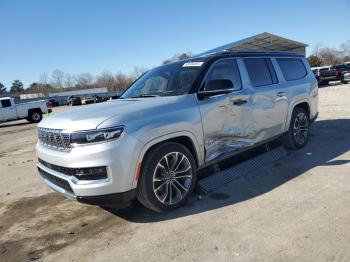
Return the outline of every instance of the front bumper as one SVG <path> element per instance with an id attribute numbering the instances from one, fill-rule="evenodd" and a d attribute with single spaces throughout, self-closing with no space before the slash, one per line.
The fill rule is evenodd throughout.
<path id="1" fill-rule="evenodd" d="M 134 180 L 137 168 L 138 157 L 142 147 L 142 143 L 128 134 L 124 133 L 121 138 L 114 141 L 98 144 L 73 148 L 68 152 L 54 150 L 47 147 L 38 142 L 36 148 L 38 158 L 50 164 L 64 168 L 76 169 L 83 168 L 106 167 L 107 173 L 107 178 L 92 180 L 80 180 L 73 176 L 68 175 L 56 169 L 50 168 L 50 165 L 44 165 L 38 161 L 37 166 L 46 184 L 53 189 L 69 197 L 84 203 L 95 202 L 99 205 L 103 205 L 103 201 L 107 201 L 107 198 L 100 196 L 123 194 L 135 189 L 136 185 Z M 126 197 L 117 197 L 122 199 L 127 198 L 133 194 L 128 193 Z M 109 199 L 116 200 L 115 196 Z"/>
<path id="2" fill-rule="evenodd" d="M 105 195 L 95 196 L 77 196 L 76 199 L 80 202 L 85 204 L 96 205 L 100 206 L 111 207 L 115 206 L 122 207 L 127 204 L 131 202 L 136 196 L 136 189 L 133 189 L 126 192 Z"/>

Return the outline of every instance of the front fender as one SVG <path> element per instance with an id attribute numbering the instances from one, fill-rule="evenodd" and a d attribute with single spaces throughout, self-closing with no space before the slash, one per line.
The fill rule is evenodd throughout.
<path id="1" fill-rule="evenodd" d="M 145 156 L 149 149 L 155 145 L 174 138 L 181 137 L 185 137 L 190 138 L 192 142 L 197 155 L 198 161 L 199 166 L 203 164 L 204 162 L 204 153 L 203 146 L 198 140 L 194 133 L 191 131 L 176 131 L 178 132 L 173 132 L 159 136 L 155 136 L 146 143 L 144 145 L 139 154 L 138 159 L 137 165 L 135 166 L 133 183 L 133 187 L 137 187 L 137 182 L 138 177 L 137 176 L 139 164 L 142 163 L 143 160 Z"/>

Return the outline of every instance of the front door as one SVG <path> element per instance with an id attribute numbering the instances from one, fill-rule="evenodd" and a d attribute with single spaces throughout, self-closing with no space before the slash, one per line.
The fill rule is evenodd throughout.
<path id="1" fill-rule="evenodd" d="M 234 88 L 232 93 L 213 96 L 198 100 L 201 113 L 204 137 L 205 155 L 205 160 L 210 161 L 232 153 L 237 150 L 251 145 L 251 141 L 252 116 L 249 104 L 250 104 L 249 97 L 242 88 L 240 75 L 235 58 L 227 58 L 216 61 L 209 70 L 200 90 L 205 90 L 206 83 L 211 80 L 227 79 L 232 81 Z"/>

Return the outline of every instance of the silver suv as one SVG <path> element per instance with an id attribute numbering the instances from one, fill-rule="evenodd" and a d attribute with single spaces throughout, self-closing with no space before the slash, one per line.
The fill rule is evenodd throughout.
<path id="1" fill-rule="evenodd" d="M 222 52 L 160 66 L 147 72 L 128 88 L 119 99 L 99 104 L 86 106 L 54 115 L 43 120 L 38 126 L 38 142 L 36 147 L 38 158 L 37 167 L 46 184 L 55 190 L 81 202 L 103 206 L 119 205 L 136 198 L 145 206 L 158 212 L 167 211 L 180 206 L 187 200 L 194 189 L 197 178 L 197 170 L 213 163 L 281 136 L 285 146 L 291 149 L 298 149 L 304 146 L 308 139 L 310 124 L 317 118 L 318 94 L 318 84 L 304 56 L 288 52 Z"/>

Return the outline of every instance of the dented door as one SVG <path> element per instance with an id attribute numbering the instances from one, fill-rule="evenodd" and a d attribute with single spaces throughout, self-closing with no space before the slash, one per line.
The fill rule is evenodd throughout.
<path id="1" fill-rule="evenodd" d="M 242 91 L 238 91 L 231 94 L 218 96 L 207 99 L 200 102 L 200 108 L 202 119 L 204 138 L 204 144 L 206 152 L 206 161 L 208 161 L 233 153 L 233 152 L 253 144 L 255 134 L 251 108 L 249 107 L 250 101 L 249 96 Z"/>
<path id="2" fill-rule="evenodd" d="M 206 155 L 206 162 L 225 155 L 230 154 L 239 149 L 252 145 L 255 132 L 252 117 L 252 112 L 250 106 L 250 95 L 243 89 L 239 71 L 235 58 L 226 58 L 218 61 L 212 65 L 204 81 L 203 86 L 209 81 L 215 79 L 228 79 L 232 81 L 234 85 L 234 89 L 233 93 L 213 96 L 199 101 L 199 105 L 202 119 L 204 138 L 204 143 Z"/>

